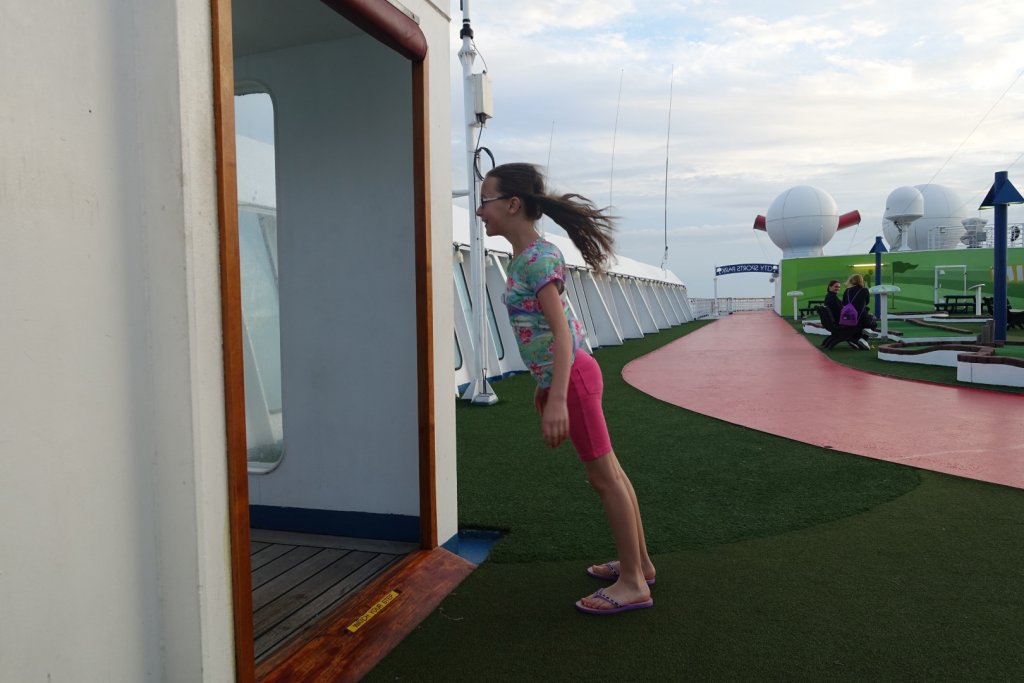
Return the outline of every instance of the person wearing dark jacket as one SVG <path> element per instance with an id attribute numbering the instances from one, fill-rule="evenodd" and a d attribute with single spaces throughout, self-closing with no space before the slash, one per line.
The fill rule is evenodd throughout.
<path id="1" fill-rule="evenodd" d="M 831 280 L 828 284 L 826 294 L 824 300 L 824 305 L 831 313 L 834 321 L 838 321 L 842 305 L 839 298 L 839 293 L 841 285 L 840 280 Z"/>

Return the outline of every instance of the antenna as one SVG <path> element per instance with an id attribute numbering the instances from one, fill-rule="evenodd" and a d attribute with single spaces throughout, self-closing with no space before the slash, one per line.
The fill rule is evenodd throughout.
<path id="1" fill-rule="evenodd" d="M 545 172 L 550 179 L 551 176 L 550 170 L 551 166 L 551 153 L 553 145 L 553 139 L 555 122 L 553 119 L 551 126 L 549 141 L 549 146 L 547 160 L 545 168 Z M 547 216 L 543 215 L 540 222 L 540 233 L 542 237 L 546 237 L 546 224 Z"/>
<path id="2" fill-rule="evenodd" d="M 555 125 L 555 121 L 553 119 L 551 126 L 550 134 L 549 139 L 549 146 L 547 159 L 546 166 L 546 170 L 550 176 L 551 153 L 553 145 L 553 137 Z"/>
<path id="3" fill-rule="evenodd" d="M 673 64 L 670 73 L 670 81 L 669 104 L 666 143 L 665 179 L 664 196 L 664 252 L 661 267 L 664 272 L 667 261 L 668 254 L 667 229 L 668 180 L 669 164 L 669 151 L 671 126 L 673 81 L 674 79 L 674 66 Z"/>
<path id="4" fill-rule="evenodd" d="M 615 152 L 619 114 L 621 103 L 621 99 L 624 69 L 621 69 L 616 111 L 613 133 L 613 137 L 611 155 L 611 169 L 609 185 L 609 206 L 613 206 L 613 192 L 614 164 Z"/>

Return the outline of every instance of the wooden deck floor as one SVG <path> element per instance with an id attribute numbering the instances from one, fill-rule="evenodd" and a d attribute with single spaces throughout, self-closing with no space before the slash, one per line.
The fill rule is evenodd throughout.
<path id="1" fill-rule="evenodd" d="M 340 606 L 363 586 L 399 559 L 417 548 L 414 544 L 252 529 L 251 534 L 251 563 L 252 573 L 255 651 L 257 664 L 279 647 L 313 626 L 321 616 Z"/>

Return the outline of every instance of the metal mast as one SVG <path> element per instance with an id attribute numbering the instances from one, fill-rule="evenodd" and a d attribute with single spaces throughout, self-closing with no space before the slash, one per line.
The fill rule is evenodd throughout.
<path id="1" fill-rule="evenodd" d="M 462 48 L 458 54 L 463 70 L 463 78 L 467 177 L 470 227 L 470 295 L 472 303 L 472 313 L 474 345 L 471 361 L 472 380 L 462 397 L 476 404 L 489 405 L 496 403 L 498 399 L 488 381 L 488 352 L 490 348 L 489 330 L 487 324 L 486 257 L 483 231 L 475 213 L 479 200 L 479 187 L 475 165 L 476 147 L 473 130 L 483 127 L 486 116 L 477 116 L 474 98 L 475 92 L 472 69 L 477 53 L 473 41 L 473 33 L 469 17 L 469 0 L 462 0 L 463 24 L 460 34 Z"/>

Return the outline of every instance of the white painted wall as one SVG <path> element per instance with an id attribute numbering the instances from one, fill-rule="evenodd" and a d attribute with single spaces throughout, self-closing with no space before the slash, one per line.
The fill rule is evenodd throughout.
<path id="1" fill-rule="evenodd" d="M 0 89 L 3 96 L 0 137 L 0 492 L 0 680 L 88 683 L 118 681 L 230 681 L 234 679 L 227 502 L 209 3 L 94 0 L 88 3 L 17 3 L 4 6 L 0 28 Z M 439 495 L 442 541 L 454 533 L 454 407 L 451 398 L 451 296 L 449 196 L 447 18 L 432 2 L 408 0 L 431 44 L 431 189 L 434 211 L 435 376 Z"/>
<path id="2" fill-rule="evenodd" d="M 0 32 L 0 83 L 5 113 L 0 119 L 0 316 L 0 386 L 0 516 L 0 679 L 15 681 L 225 681 L 233 678 L 214 162 L 209 5 L 202 3 L 137 3 L 99 0 L 75 4 L 28 3 L 5 6 Z"/>

